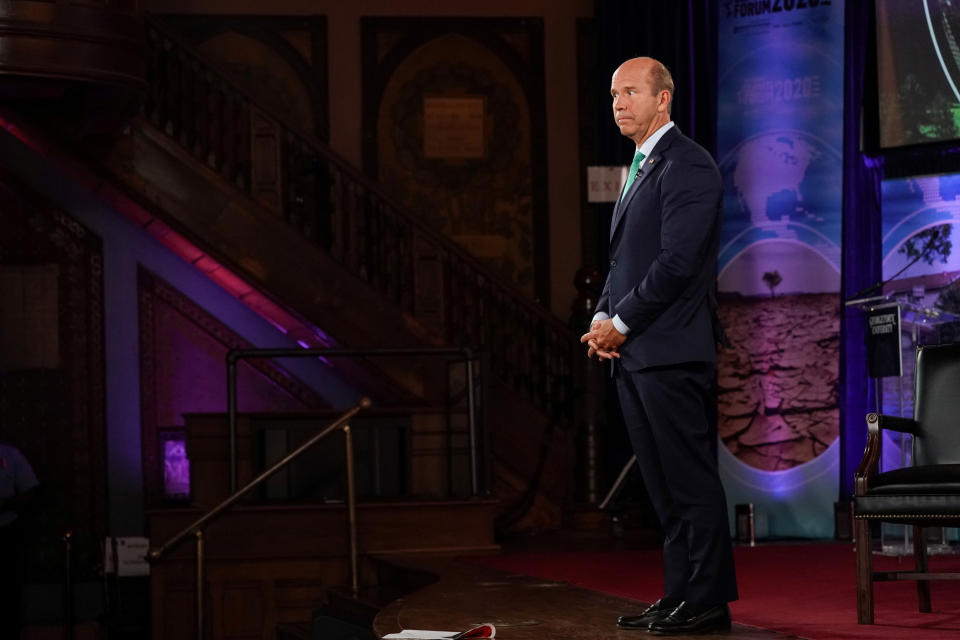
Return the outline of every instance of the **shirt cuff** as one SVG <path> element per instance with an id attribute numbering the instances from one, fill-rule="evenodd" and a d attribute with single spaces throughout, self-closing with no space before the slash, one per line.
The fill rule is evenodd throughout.
<path id="1" fill-rule="evenodd" d="M 630 333 L 630 328 L 620 319 L 619 315 L 615 315 L 612 320 L 614 326 L 620 334 L 626 335 Z"/>
<path id="2" fill-rule="evenodd" d="M 609 319 L 609 315 L 605 312 L 601 311 L 597 311 L 593 317 L 590 323 L 590 327 L 596 322 L 605 320 Z"/>

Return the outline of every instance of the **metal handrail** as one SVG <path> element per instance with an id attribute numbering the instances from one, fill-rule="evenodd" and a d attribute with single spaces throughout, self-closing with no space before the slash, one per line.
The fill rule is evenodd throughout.
<path id="1" fill-rule="evenodd" d="M 331 433 L 347 424 L 350 419 L 360 411 L 371 406 L 371 401 L 365 396 L 356 406 L 345 412 L 342 416 L 260 474 L 240 489 L 235 491 L 229 496 L 171 538 L 160 547 L 151 549 L 148 555 L 149 561 L 157 561 L 181 543 L 185 538 L 201 529 L 251 491 L 303 453 L 306 450 Z"/>
<path id="2" fill-rule="evenodd" d="M 65 558 L 64 595 L 64 616 L 65 640 L 73 640 L 75 632 L 74 609 L 74 596 L 73 553 L 73 531 L 67 530 L 63 535 L 62 539 L 64 544 Z"/>
<path id="3" fill-rule="evenodd" d="M 343 428 L 346 438 L 347 477 L 347 496 L 351 585 L 354 596 L 359 592 L 355 481 L 353 477 L 354 466 L 351 429 L 348 421 L 360 411 L 371 406 L 370 398 L 363 397 L 358 404 L 273 465 L 261 473 L 243 487 L 233 493 L 159 547 L 151 549 L 146 558 L 151 562 L 159 561 L 165 555 L 175 548 L 189 535 L 195 535 L 196 555 L 195 559 L 196 597 L 196 640 L 203 640 L 204 636 L 204 526 L 234 505 L 240 499 L 287 465 L 315 444 L 339 428 Z"/>
<path id="4" fill-rule="evenodd" d="M 464 347 L 426 347 L 424 348 L 381 348 L 359 349 L 327 348 L 267 348 L 231 349 L 226 356 L 227 372 L 228 433 L 229 447 L 229 484 L 231 491 L 236 488 L 237 480 L 236 463 L 237 447 L 236 443 L 237 399 L 237 365 L 242 360 L 253 358 L 308 357 L 383 356 L 452 355 L 461 356 L 466 368 L 467 402 L 467 415 L 469 436 L 471 484 L 472 496 L 476 497 L 479 493 L 477 449 L 475 383 L 473 366 L 474 354 L 472 349 Z"/>

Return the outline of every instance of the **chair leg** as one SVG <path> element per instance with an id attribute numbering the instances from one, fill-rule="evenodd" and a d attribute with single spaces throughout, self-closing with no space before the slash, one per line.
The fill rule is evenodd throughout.
<path id="1" fill-rule="evenodd" d="M 870 531 L 870 521 L 863 519 L 855 519 L 854 523 L 856 552 L 857 576 L 857 610 L 858 624 L 873 624 L 874 620 L 873 609 L 872 546 Z"/>
<path id="2" fill-rule="evenodd" d="M 913 526 L 913 539 L 915 566 L 915 571 L 925 573 L 928 571 L 928 560 L 923 526 Z M 920 612 L 928 613 L 932 612 L 929 580 L 917 580 L 917 588 L 919 608 Z"/>

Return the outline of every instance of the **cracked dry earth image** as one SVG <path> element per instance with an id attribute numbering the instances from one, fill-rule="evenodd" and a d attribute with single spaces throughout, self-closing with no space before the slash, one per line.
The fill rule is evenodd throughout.
<path id="1" fill-rule="evenodd" d="M 719 435 L 725 446 L 741 461 L 755 468 L 772 471 L 789 469 L 817 457 L 837 438 L 839 429 L 838 390 L 840 308 L 837 294 L 810 294 L 775 298 L 723 300 L 718 313 L 734 349 L 720 348 L 718 353 Z"/>

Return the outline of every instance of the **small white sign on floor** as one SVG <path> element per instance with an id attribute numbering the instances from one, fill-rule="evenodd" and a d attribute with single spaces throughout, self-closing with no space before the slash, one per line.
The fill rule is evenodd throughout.
<path id="1" fill-rule="evenodd" d="M 459 632 L 447 631 L 406 629 L 398 633 L 393 633 L 383 636 L 384 640 L 400 640 L 404 639 L 415 640 L 464 640 L 487 639 L 495 638 L 496 634 L 496 627 L 491 623 L 484 623 L 467 630 Z"/>
<path id="2" fill-rule="evenodd" d="M 105 541 L 104 558 L 105 558 L 104 569 L 106 573 L 116 573 L 119 577 L 142 576 L 150 575 L 149 564 L 146 558 L 149 548 L 149 539 L 145 537 L 107 537 Z"/>

